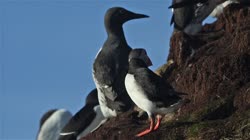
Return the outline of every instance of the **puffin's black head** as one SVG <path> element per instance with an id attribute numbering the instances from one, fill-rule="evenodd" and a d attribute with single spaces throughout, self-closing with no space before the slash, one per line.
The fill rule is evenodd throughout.
<path id="1" fill-rule="evenodd" d="M 97 89 L 93 89 L 87 96 L 85 102 L 86 104 L 90 104 L 97 105 L 99 104 L 97 94 Z"/>
<path id="2" fill-rule="evenodd" d="M 145 18 L 149 17 L 149 16 L 142 14 L 134 13 L 123 8 L 119 7 L 115 7 L 108 9 L 105 15 L 105 23 L 107 27 L 109 24 L 115 26 L 113 25 L 119 24 L 117 25 L 121 25 L 127 21 L 134 19 Z"/>
<path id="3" fill-rule="evenodd" d="M 128 60 L 130 63 L 130 60 L 135 59 L 139 59 L 143 61 L 148 67 L 153 65 L 152 64 L 152 63 L 150 59 L 147 54 L 146 50 L 141 48 L 136 48 L 138 49 L 134 49 L 130 52 L 129 56 L 129 60 Z"/>

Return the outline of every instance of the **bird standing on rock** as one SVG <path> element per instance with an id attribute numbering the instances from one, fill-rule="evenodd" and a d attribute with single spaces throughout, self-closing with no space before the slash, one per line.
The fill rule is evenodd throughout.
<path id="1" fill-rule="evenodd" d="M 119 7 L 114 7 L 109 9 L 108 9 L 105 15 L 105 26 L 107 33 L 108 37 L 103 46 L 98 53 L 94 61 L 93 68 L 93 77 L 98 93 L 98 98 L 100 105 L 101 110 L 103 114 L 106 118 L 115 117 L 118 113 L 124 112 L 128 110 L 132 107 L 133 103 L 129 97 L 127 93 L 125 88 L 124 81 L 128 68 L 128 56 L 132 48 L 127 44 L 122 26 L 126 22 L 133 19 L 145 18 L 149 16 L 141 14 L 134 13 L 123 8 Z"/>
<path id="2" fill-rule="evenodd" d="M 60 137 L 59 140 L 72 140 L 73 137 L 75 139 L 73 140 L 78 140 L 82 137 L 86 136 L 89 133 L 93 131 L 97 128 L 101 121 L 105 119 L 100 109 L 99 102 L 98 104 L 97 90 L 95 89 L 91 91 L 86 98 L 85 105 L 82 109 L 73 116 L 65 126 L 60 133 Z"/>
<path id="3" fill-rule="evenodd" d="M 143 110 L 147 112 L 150 120 L 150 128 L 136 135 L 138 137 L 140 137 L 151 132 L 152 131 L 158 129 L 160 125 L 161 119 L 163 114 L 171 113 L 179 109 L 183 104 L 187 102 L 187 100 L 182 100 L 170 85 L 163 80 L 163 79 L 148 68 L 148 66 L 151 66 L 152 64 L 144 49 L 135 49 L 130 52 L 129 58 L 129 69 L 125 79 L 125 85 L 128 93 L 131 98 L 136 105 Z M 156 125 L 154 121 L 155 115 L 157 119 Z"/>

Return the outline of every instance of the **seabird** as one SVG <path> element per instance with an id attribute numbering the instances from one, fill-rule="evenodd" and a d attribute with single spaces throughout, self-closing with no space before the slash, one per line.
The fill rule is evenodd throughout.
<path id="1" fill-rule="evenodd" d="M 94 130 L 100 123 L 103 119 L 105 119 L 101 112 L 100 107 L 98 102 L 97 91 L 96 89 L 95 89 L 91 91 L 86 98 L 85 105 L 85 106 L 72 117 L 62 130 L 60 134 L 61 135 L 59 139 L 60 140 L 70 140 L 74 139 L 75 140 L 77 139 L 78 140 Z M 68 137 L 70 136 L 72 137 L 67 139 L 66 137 Z"/>
<path id="2" fill-rule="evenodd" d="M 140 137 L 151 132 L 151 131 L 155 130 L 159 128 L 162 117 L 162 115 L 173 112 L 180 108 L 186 101 L 181 99 L 171 86 L 167 83 L 163 79 L 148 68 L 152 63 L 148 63 L 150 62 L 146 52 L 144 49 L 135 49 L 130 52 L 129 58 L 129 69 L 125 79 L 125 85 L 128 93 L 131 98 L 136 105 L 147 113 L 149 117 L 150 121 L 150 128 L 137 134 L 136 137 Z M 155 125 L 154 119 L 156 115 L 157 121 Z"/>
<path id="3" fill-rule="evenodd" d="M 100 106 L 104 116 L 108 119 L 108 118 L 117 116 L 118 113 L 124 112 L 131 108 L 133 104 L 127 93 L 125 88 L 124 81 L 128 68 L 128 57 L 130 50 L 131 52 L 131 47 L 127 44 L 122 26 L 126 22 L 133 19 L 145 18 L 149 16 L 132 12 L 120 7 L 114 7 L 107 10 L 104 21 L 106 30 L 108 36 L 103 46 L 98 53 L 94 61 L 93 68 L 93 78 L 98 91 L 98 98 Z"/>
<path id="4" fill-rule="evenodd" d="M 174 8 L 174 12 L 171 20 L 171 24 L 175 23 L 174 24 L 174 28 L 178 30 L 184 31 L 186 33 L 190 35 L 194 35 L 201 31 L 202 27 L 202 22 L 210 15 L 215 17 L 222 13 L 223 8 L 234 1 L 235 0 L 228 0 L 230 1 L 224 0 L 173 0 L 173 5 L 169 6 L 169 8 Z"/>
<path id="5" fill-rule="evenodd" d="M 170 23 L 171 25 L 174 24 L 174 29 L 176 30 L 183 31 L 188 34 L 193 34 L 186 31 L 185 28 L 187 28 L 191 22 L 194 16 L 194 10 L 193 5 L 189 4 L 184 6 L 183 5 L 177 7 L 176 4 L 181 3 L 185 3 L 191 1 L 189 0 L 173 0 L 172 2 L 173 6 L 172 4 L 169 8 L 173 8 L 173 13 L 172 18 Z M 198 24 L 196 28 L 199 30 L 201 29 L 200 24 Z M 196 30 L 195 32 L 197 32 Z"/>
<path id="6" fill-rule="evenodd" d="M 59 137 L 60 132 L 65 125 L 72 116 L 72 114 L 68 111 L 64 109 L 52 109 L 45 113 L 40 120 L 40 126 L 39 131 L 37 136 L 37 140 L 57 140 Z"/>

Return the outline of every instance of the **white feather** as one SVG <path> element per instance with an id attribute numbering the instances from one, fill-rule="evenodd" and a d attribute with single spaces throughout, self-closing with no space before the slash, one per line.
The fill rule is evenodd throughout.
<path id="1" fill-rule="evenodd" d="M 107 107 L 107 103 L 104 93 L 102 93 L 100 89 L 101 87 L 97 80 L 96 79 L 94 75 L 94 72 L 92 72 L 92 77 L 93 75 L 94 82 L 96 86 L 98 94 L 98 99 L 102 113 L 103 114 L 105 118 L 115 117 L 117 116 L 117 112 L 116 111 L 111 109 Z"/>
<path id="2" fill-rule="evenodd" d="M 228 0 L 224 2 L 225 3 L 220 4 L 214 9 L 210 15 L 212 17 L 217 17 L 223 13 L 223 9 L 229 5 L 230 4 L 234 3 L 238 3 L 238 1 L 236 0 Z"/>
<path id="3" fill-rule="evenodd" d="M 37 140 L 57 140 L 59 138 L 60 132 L 62 129 L 66 124 L 72 116 L 72 114 L 68 111 L 64 109 L 60 109 L 53 113 L 44 123 L 41 127 L 40 131 L 38 135 Z"/>
<path id="4" fill-rule="evenodd" d="M 126 89 L 130 97 L 137 106 L 143 110 L 146 111 L 149 116 L 152 114 L 156 113 L 163 114 L 171 113 L 175 111 L 179 108 L 180 108 L 183 103 L 182 101 L 176 103 L 168 107 L 164 107 L 160 108 L 155 105 L 152 101 L 147 98 L 145 94 L 143 89 L 139 86 L 134 77 L 132 74 L 127 74 L 125 79 L 125 83 Z"/>
<path id="5" fill-rule="evenodd" d="M 127 74 L 125 78 L 125 86 L 128 93 L 128 94 L 134 103 L 140 108 L 148 113 L 148 115 L 149 115 L 155 111 L 156 107 L 153 103 L 153 102 L 148 99 L 145 94 L 143 89 L 138 85 L 133 75 L 131 74 Z"/>
<path id="6" fill-rule="evenodd" d="M 101 51 L 102 49 L 102 46 L 98 51 L 95 57 L 95 60 Z"/>

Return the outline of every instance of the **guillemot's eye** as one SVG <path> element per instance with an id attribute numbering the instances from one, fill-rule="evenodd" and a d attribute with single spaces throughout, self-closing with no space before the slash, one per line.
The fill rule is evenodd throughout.
<path id="1" fill-rule="evenodd" d="M 119 10 L 120 15 L 121 14 L 124 14 L 124 10 Z"/>

